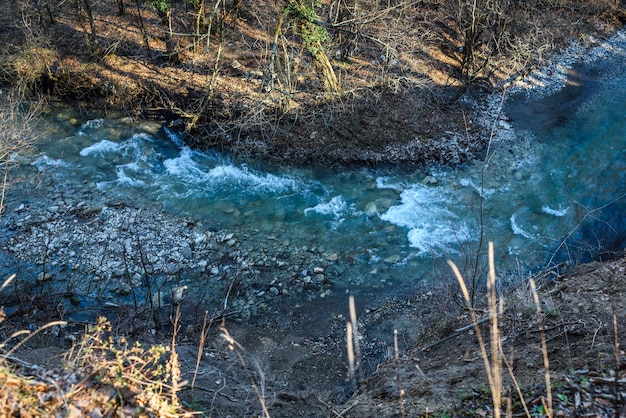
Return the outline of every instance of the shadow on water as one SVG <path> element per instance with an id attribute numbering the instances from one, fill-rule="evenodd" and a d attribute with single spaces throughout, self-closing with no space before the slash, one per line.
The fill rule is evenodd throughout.
<path id="1" fill-rule="evenodd" d="M 601 72 L 599 68 L 587 68 L 579 65 L 568 71 L 566 86 L 561 90 L 554 94 L 538 97 L 530 96 L 525 92 L 518 92 L 512 95 L 507 102 L 504 111 L 517 129 L 529 130 L 536 133 L 538 137 L 545 137 L 555 128 L 564 124 L 578 111 L 579 106 L 589 99 L 601 79 Z"/>
<path id="2" fill-rule="evenodd" d="M 545 145 L 548 163 L 557 167 L 561 164 L 565 173 L 569 172 L 561 184 L 563 191 L 568 195 L 576 215 L 569 231 L 550 252 L 550 264 L 566 263 L 570 265 L 598 260 L 608 260 L 621 253 L 626 245 L 626 188 L 626 161 L 623 150 L 626 133 L 623 126 L 626 113 L 626 101 L 620 81 L 623 76 L 624 56 L 617 54 L 609 59 L 586 65 L 578 64 L 569 70 L 565 87 L 556 93 L 538 96 L 517 92 L 510 97 L 505 108 L 505 112 L 517 130 L 529 133 L 533 140 Z M 558 151 L 559 147 L 567 152 Z"/>

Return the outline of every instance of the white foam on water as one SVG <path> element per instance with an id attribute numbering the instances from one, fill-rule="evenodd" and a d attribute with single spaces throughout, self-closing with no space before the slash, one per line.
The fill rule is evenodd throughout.
<path id="1" fill-rule="evenodd" d="M 145 133 L 138 133 L 120 142 L 116 142 L 106 139 L 97 142 L 80 150 L 79 155 L 84 158 L 102 160 L 106 161 L 115 170 L 115 178 L 111 179 L 112 172 L 104 176 L 109 178 L 96 183 L 99 190 L 104 190 L 114 188 L 118 186 L 137 187 L 145 187 L 147 183 L 146 179 L 151 179 L 158 164 L 159 153 L 154 150 L 152 137 Z M 87 169 L 93 165 L 88 159 L 80 164 Z M 101 176 L 106 171 L 100 171 L 93 176 Z"/>
<path id="2" fill-rule="evenodd" d="M 403 190 L 404 186 L 400 184 L 391 182 L 389 181 L 389 177 L 382 176 L 376 178 L 376 184 L 377 188 L 382 189 L 386 189 Z"/>
<path id="3" fill-rule="evenodd" d="M 197 161 L 207 158 L 206 154 L 183 147 L 178 157 L 165 160 L 163 164 L 167 172 L 171 176 L 177 177 L 180 181 L 201 186 L 203 190 L 230 187 L 233 193 L 239 192 L 254 193 L 280 193 L 298 189 L 298 183 L 293 179 L 268 173 L 262 174 L 257 174 L 249 170 L 246 165 L 238 166 L 229 163 L 212 166 Z"/>
<path id="4" fill-rule="evenodd" d="M 418 249 L 421 255 L 450 253 L 457 252 L 456 248 L 459 243 L 467 241 L 471 236 L 469 227 L 459 216 L 447 208 L 458 204 L 439 187 L 414 185 L 400 193 L 401 203 L 388 209 L 380 218 L 395 225 L 408 228 L 407 238 L 411 247 Z"/>
<path id="5" fill-rule="evenodd" d="M 117 184 L 124 185 L 134 187 L 141 187 L 145 186 L 145 182 L 143 180 L 134 178 L 130 176 L 126 173 L 125 168 L 131 168 L 131 171 L 135 171 L 128 165 L 120 166 L 116 167 L 117 179 Z"/>
<path id="6" fill-rule="evenodd" d="M 182 134 L 178 132 L 176 132 L 172 130 L 167 127 L 163 127 L 163 130 L 168 138 L 178 147 L 180 148 L 184 148 L 185 146 Z"/>
<path id="7" fill-rule="evenodd" d="M 460 179 L 459 182 L 460 185 L 465 187 L 469 187 L 476 191 L 477 192 L 479 196 L 481 196 L 485 198 L 488 198 L 497 190 L 492 188 L 487 188 L 483 186 L 475 184 L 471 179 Z"/>
<path id="8" fill-rule="evenodd" d="M 111 186 L 115 185 L 117 182 L 117 180 L 113 180 L 115 181 L 106 181 L 96 182 L 96 188 L 100 191 L 104 191 L 108 189 Z"/>
<path id="9" fill-rule="evenodd" d="M 558 217 L 562 217 L 566 215 L 569 209 L 569 207 L 564 208 L 554 209 L 546 205 L 542 206 L 542 212 L 551 215 Z"/>
<path id="10" fill-rule="evenodd" d="M 346 211 L 349 209 L 347 204 L 341 195 L 334 197 L 328 202 L 318 204 L 315 206 L 304 209 L 305 216 L 312 212 L 317 213 L 321 215 L 329 215 L 336 219 L 338 219 L 345 215 Z"/>
<path id="11" fill-rule="evenodd" d="M 180 179 L 188 183 L 201 183 L 207 180 L 207 173 L 201 168 L 199 164 L 192 159 L 194 151 L 187 147 L 181 149 L 178 157 L 165 160 L 163 164 L 166 169 L 167 173 Z"/>
<path id="12" fill-rule="evenodd" d="M 112 141 L 105 139 L 82 149 L 79 154 L 84 157 L 92 155 L 102 155 L 110 153 L 119 153 L 122 148 L 122 145 Z"/>
<path id="13" fill-rule="evenodd" d="M 44 171 L 48 167 L 69 167 L 73 166 L 69 163 L 60 159 L 53 159 L 46 155 L 42 155 L 30 164 L 34 166 L 40 171 Z"/>
<path id="14" fill-rule="evenodd" d="M 100 118 L 96 119 L 90 120 L 86 122 L 79 128 L 78 135 L 84 135 L 84 134 L 83 130 L 90 129 L 98 129 L 102 127 L 104 123 L 104 119 Z"/>
<path id="15" fill-rule="evenodd" d="M 102 140 L 82 149 L 79 153 L 81 157 L 93 156 L 102 157 L 109 154 L 117 154 L 123 157 L 132 158 L 137 160 L 146 161 L 152 150 L 152 138 L 150 135 L 143 133 L 138 133 L 133 135 L 129 138 L 119 143 L 106 139 Z"/>
<path id="16" fill-rule="evenodd" d="M 533 238 L 533 235 L 523 229 L 517 222 L 516 215 L 518 214 L 514 213 L 510 218 L 511 228 L 512 230 L 515 235 L 520 235 L 526 238 L 531 239 Z"/>

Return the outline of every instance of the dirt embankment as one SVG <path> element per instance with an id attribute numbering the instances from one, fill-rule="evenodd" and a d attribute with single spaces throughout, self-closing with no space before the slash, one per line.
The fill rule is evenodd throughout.
<path id="1" fill-rule="evenodd" d="M 375 333 L 397 328 L 400 351 L 394 353 L 392 336 L 388 346 L 388 360 L 376 366 L 375 371 L 354 385 L 348 375 L 343 336 L 346 317 L 339 315 L 317 325 L 318 331 L 304 335 L 296 328 L 297 320 L 307 320 L 298 314 L 278 328 L 269 317 L 265 327 L 248 328 L 243 324 L 227 324 L 228 331 L 241 345 L 232 349 L 213 323 L 201 358 L 197 357 L 201 329 L 185 329 L 179 334 L 176 347 L 182 378 L 188 382 L 178 394 L 185 403 L 215 416 L 235 416 L 262 415 L 261 396 L 271 417 L 453 416 L 458 417 L 493 416 L 491 391 L 475 330 L 468 314 L 450 308 L 448 301 L 441 303 L 442 293 L 431 291 L 400 300 L 389 300 L 363 310 L 359 318 L 361 357 L 357 362 L 363 367 L 372 367 L 369 343 Z M 625 357 L 622 348 L 626 342 L 626 256 L 609 262 L 588 264 L 547 282 L 538 276 L 540 315 L 529 287 L 521 286 L 503 297 L 503 311 L 499 317 L 499 339 L 504 357 L 502 368 L 504 407 L 515 416 L 545 416 L 551 401 L 555 416 L 624 416 L 626 410 Z M 138 411 L 136 400 L 140 392 L 119 389 L 116 396 L 103 403 L 103 394 L 116 393 L 114 388 L 90 378 L 86 369 L 61 371 L 63 351 L 51 344 L 59 338 L 58 332 L 44 332 L 16 353 L 33 395 L 28 398 L 59 405 L 71 396 L 70 409 L 87 413 L 98 411 Z M 489 344 L 488 315 L 479 310 L 478 318 L 485 341 Z M 148 334 L 143 336 L 144 345 L 155 341 L 155 337 Z M 65 337 L 81 335 L 68 330 L 61 333 Z M 550 376 L 550 391 L 546 390 L 546 369 Z M 189 379 L 194 379 L 195 389 L 190 389 Z M 49 384 L 51 375 L 57 380 L 55 385 Z M 44 365 L 42 370 L 31 365 Z M 543 353 L 547 353 L 548 368 Z"/>
<path id="2" fill-rule="evenodd" d="M 480 123 L 484 94 L 500 87 L 505 79 L 528 73 L 560 47 L 589 33 L 606 33 L 621 25 L 624 15 L 623 7 L 612 0 L 581 1 L 481 1 L 459 8 L 456 0 L 434 0 L 348 5 L 337 0 L 310 4 L 296 0 L 282 2 L 133 2 L 108 0 L 36 4 L 25 0 L 3 4 L 0 15 L 0 82 L 19 86 L 22 90 L 73 102 L 91 112 L 123 112 L 141 117 L 164 119 L 187 133 L 187 141 L 202 147 L 215 147 L 245 155 L 291 163 L 345 163 L 376 164 L 404 162 L 431 163 L 460 163 L 477 154 L 487 141 L 486 126 Z"/>
<path id="3" fill-rule="evenodd" d="M 513 416 L 525 416 L 522 398 L 531 413 L 544 417 L 547 396 L 542 340 L 546 341 L 555 416 L 623 416 L 626 412 L 624 369 L 626 362 L 622 348 L 625 342 L 626 314 L 626 258 L 622 256 L 613 261 L 602 263 L 596 262 L 578 267 L 568 274 L 546 282 L 540 279 L 539 293 L 541 315 L 539 315 L 529 286 L 523 285 L 503 298 L 504 310 L 499 319 L 500 340 L 505 359 L 502 372 L 504 396 L 510 398 Z M 412 326 L 424 330 L 415 345 L 400 354 L 396 361 L 388 361 L 363 383 L 356 395 L 345 404 L 346 416 L 358 417 L 365 415 L 392 416 L 423 416 L 429 412 L 451 416 L 491 416 L 493 410 L 488 380 L 478 341 L 469 315 L 441 315 L 436 322 L 424 323 L 424 318 L 434 317 L 419 315 L 417 306 L 427 301 L 416 301 L 414 313 L 401 316 L 407 322 L 398 321 L 399 329 Z M 480 328 L 489 345 L 489 325 L 486 321 Z M 488 316 L 480 315 L 479 320 Z"/>

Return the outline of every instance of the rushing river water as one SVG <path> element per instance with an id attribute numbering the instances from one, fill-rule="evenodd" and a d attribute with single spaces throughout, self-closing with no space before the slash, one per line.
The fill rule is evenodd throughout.
<path id="1" fill-rule="evenodd" d="M 271 168 L 242 163 L 218 152 L 199 152 L 183 145 L 177 133 L 151 123 L 137 124 L 129 120 L 82 120 L 69 109 L 57 109 L 50 113 L 44 138 L 30 164 L 66 189 L 87 191 L 96 201 L 130 201 L 136 206 L 164 210 L 175 215 L 199 219 L 209 226 L 234 231 L 256 231 L 290 246 L 323 248 L 326 252 L 349 254 L 353 264 L 335 284 L 339 290 L 383 292 L 426 280 L 438 280 L 446 269 L 445 260 L 472 261 L 480 242 L 494 241 L 500 268 L 504 271 L 526 271 L 544 268 L 568 260 L 577 261 L 596 256 L 597 251 L 621 249 L 626 228 L 623 217 L 626 169 L 626 59 L 622 45 L 616 45 L 617 52 L 596 62 L 593 67 L 582 67 L 570 74 L 570 85 L 558 93 L 529 101 L 519 92 L 505 109 L 512 124 L 500 123 L 497 142 L 490 148 L 488 159 L 457 169 L 432 169 L 425 173 L 400 169 L 363 169 L 339 172 L 322 169 Z"/>

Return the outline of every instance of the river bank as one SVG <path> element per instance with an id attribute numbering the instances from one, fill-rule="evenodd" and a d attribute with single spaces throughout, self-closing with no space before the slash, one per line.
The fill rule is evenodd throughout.
<path id="1" fill-rule="evenodd" d="M 513 79 L 533 79 L 536 69 L 576 38 L 588 47 L 619 28 L 624 17 L 622 5 L 609 0 L 590 2 L 503 2 L 494 9 L 476 4 L 460 13 L 456 1 L 363 5 L 362 15 L 346 29 L 340 21 L 352 12 L 334 13 L 336 4 L 318 4 L 309 11 L 328 19 L 323 51 L 327 51 L 340 88 L 326 92 L 315 56 L 306 45 L 306 37 L 298 33 L 298 18 L 274 2 L 253 2 L 242 8 L 237 0 L 208 12 L 203 4 L 192 12 L 186 4 L 171 3 L 169 33 L 154 7 L 124 7 L 124 2 L 108 1 L 93 7 L 90 26 L 86 24 L 86 11 L 64 3 L 46 9 L 27 3 L 5 5 L 2 11 L 2 82 L 23 92 L 67 101 L 97 117 L 119 115 L 158 120 L 184 132 L 186 144 L 203 149 L 215 149 L 279 164 L 335 166 L 411 163 L 420 165 L 459 164 L 480 156 L 489 142 L 491 123 L 483 123 L 485 100 Z M 465 39 L 468 16 L 474 16 L 485 29 L 473 39 Z M 196 32 L 207 25 L 210 32 L 201 35 Z M 347 42 L 343 29 L 354 35 Z M 193 14 L 198 20 L 188 21 Z"/>

